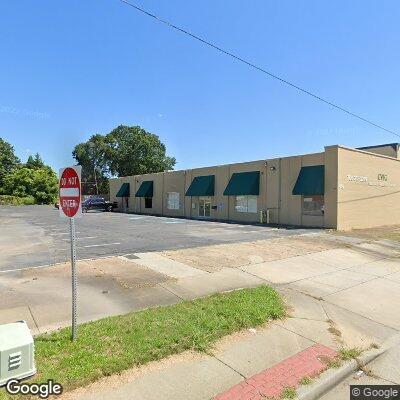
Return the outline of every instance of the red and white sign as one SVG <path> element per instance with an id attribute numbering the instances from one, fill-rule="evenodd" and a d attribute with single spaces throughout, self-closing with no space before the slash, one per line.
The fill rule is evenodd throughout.
<path id="1" fill-rule="evenodd" d="M 59 199 L 60 203 L 59 206 L 60 216 L 65 217 L 80 217 L 82 213 L 81 206 L 81 166 L 74 166 L 60 169 L 59 177 L 60 175 L 59 184 Z"/>

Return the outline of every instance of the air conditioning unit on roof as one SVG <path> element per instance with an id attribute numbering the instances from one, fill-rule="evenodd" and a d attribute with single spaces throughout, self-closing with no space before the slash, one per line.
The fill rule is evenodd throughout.
<path id="1" fill-rule="evenodd" d="M 0 325 L 0 386 L 5 385 L 9 379 L 21 379 L 35 374 L 36 370 L 34 360 L 34 343 L 32 335 L 25 321 L 21 321 L 13 323 Z"/>

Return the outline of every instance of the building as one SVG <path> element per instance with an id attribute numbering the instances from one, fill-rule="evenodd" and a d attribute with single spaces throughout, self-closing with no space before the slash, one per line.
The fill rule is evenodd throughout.
<path id="1" fill-rule="evenodd" d="M 118 202 L 118 209 L 122 212 L 227 221 L 250 222 L 260 222 L 260 211 L 271 224 L 332 228 L 340 230 L 363 228 L 393 224 L 400 224 L 400 157 L 399 144 L 395 143 L 354 149 L 338 145 L 327 146 L 323 152 L 303 155 L 192 169 L 110 179 L 110 200 Z"/>

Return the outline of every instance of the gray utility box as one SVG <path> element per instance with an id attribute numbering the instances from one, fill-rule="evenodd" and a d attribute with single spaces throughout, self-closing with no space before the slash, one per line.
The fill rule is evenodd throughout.
<path id="1" fill-rule="evenodd" d="M 9 379 L 21 379 L 35 374 L 36 370 L 34 360 L 34 342 L 30 330 L 24 321 L 17 322 L 3 325 L 0 325 L 0 386 L 5 385 Z"/>

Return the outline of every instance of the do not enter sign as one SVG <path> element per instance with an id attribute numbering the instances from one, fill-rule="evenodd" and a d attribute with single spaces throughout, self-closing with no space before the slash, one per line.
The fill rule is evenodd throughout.
<path id="1" fill-rule="evenodd" d="M 81 166 L 75 166 L 73 167 L 68 167 L 60 170 L 59 192 L 60 206 L 59 204 L 60 215 L 64 217 L 76 217 L 81 215 Z"/>

